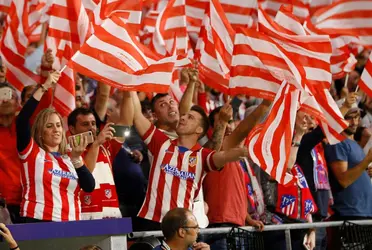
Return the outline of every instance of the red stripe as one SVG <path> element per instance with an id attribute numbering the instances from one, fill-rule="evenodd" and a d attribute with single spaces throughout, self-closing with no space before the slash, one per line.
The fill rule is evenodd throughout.
<path id="1" fill-rule="evenodd" d="M 35 144 L 34 144 L 32 152 L 26 159 L 25 162 L 29 163 L 28 164 L 28 172 L 29 180 L 28 178 L 29 184 L 29 192 L 28 199 L 30 202 L 28 208 L 27 206 L 26 216 L 32 218 L 36 217 L 35 216 L 36 196 L 35 178 L 36 170 L 36 157 L 39 153 L 40 152 L 40 148 Z"/>
<path id="2" fill-rule="evenodd" d="M 173 177 L 172 180 L 170 192 L 171 192 L 170 206 L 170 210 L 171 210 L 178 207 L 178 191 L 179 193 L 181 179 L 178 177 Z M 173 166 L 176 167 L 179 171 L 183 171 L 183 168 L 182 168 L 185 155 L 185 154 L 179 151 L 178 154 L 179 152 L 177 159 L 177 166 Z M 171 154 L 167 154 L 165 155 L 169 155 Z M 187 179 L 186 182 L 188 182 Z"/>
<path id="3" fill-rule="evenodd" d="M 165 181 L 166 174 L 162 168 L 160 172 L 157 189 L 156 204 L 155 202 L 154 210 L 153 221 L 161 222 L 162 212 L 162 206 L 164 191 L 169 192 L 169 190 L 165 190 Z M 173 153 L 166 153 L 163 159 L 161 166 L 155 166 L 157 167 L 161 167 L 165 165 L 165 164 L 169 164 L 173 155 Z M 172 152 L 176 151 L 174 143 L 173 145 L 172 143 L 168 149 L 168 151 Z M 173 180 L 175 179 L 174 177 Z"/>

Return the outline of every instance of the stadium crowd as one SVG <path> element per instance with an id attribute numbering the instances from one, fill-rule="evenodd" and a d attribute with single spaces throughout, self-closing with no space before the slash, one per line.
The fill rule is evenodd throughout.
<path id="1" fill-rule="evenodd" d="M 163 230 L 165 239 L 157 249 L 227 249 L 226 234 L 200 235 L 201 242 L 196 243 L 200 228 L 210 228 L 252 226 L 263 234 L 265 249 L 286 249 L 284 231 L 264 231 L 265 226 L 279 224 L 372 219 L 372 142 L 372 98 L 358 87 L 359 80 L 371 52 L 367 48 L 358 54 L 356 67 L 345 77 L 332 81 L 330 92 L 349 126 L 340 134 L 346 138 L 337 144 L 329 144 L 317 118 L 303 109 L 297 110 L 289 158 L 286 168 L 288 174 L 295 177 L 295 181 L 287 185 L 280 183 L 256 164 L 249 153 L 250 133 L 260 124 L 264 124 L 274 102 L 243 94 L 227 95 L 203 83 L 196 68 L 192 66 L 183 68 L 179 73 L 179 84 L 182 95 L 179 100 L 171 93 L 157 93 L 121 90 L 78 73 L 74 74 L 76 108 L 65 117 L 51 107 L 61 73 L 52 67 L 56 59 L 51 49 L 42 52 L 41 62 L 33 61 L 42 80 L 39 84 L 25 86 L 20 93 L 7 77 L 7 67 L 2 59 L 0 68 L 0 224 L 0 233 L 14 250 L 19 248 L 5 225 L 10 224 L 90 220 L 131 217 L 134 231 Z M 342 249 L 338 228 L 291 230 L 292 249 Z M 34 50 L 35 43 L 28 48 Z"/>

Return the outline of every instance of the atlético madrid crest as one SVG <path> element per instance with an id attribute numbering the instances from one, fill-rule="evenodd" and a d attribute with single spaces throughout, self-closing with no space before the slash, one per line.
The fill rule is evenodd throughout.
<path id="1" fill-rule="evenodd" d="M 85 195 L 84 198 L 84 202 L 86 205 L 90 205 L 92 201 L 91 200 L 91 195 Z"/>
<path id="2" fill-rule="evenodd" d="M 109 200 L 112 196 L 112 194 L 110 189 L 105 189 L 105 195 Z"/>
<path id="3" fill-rule="evenodd" d="M 189 159 L 189 166 L 191 167 L 195 167 L 197 163 L 197 158 L 194 156 L 190 156 Z"/>

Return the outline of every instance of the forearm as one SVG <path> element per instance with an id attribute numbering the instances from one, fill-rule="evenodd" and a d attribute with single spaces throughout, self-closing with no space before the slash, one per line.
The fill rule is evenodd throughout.
<path id="1" fill-rule="evenodd" d="M 132 103 L 134 111 L 133 123 L 138 133 L 141 137 L 146 133 L 151 126 L 151 124 L 149 120 L 143 115 L 141 110 L 141 106 L 137 93 L 132 91 L 131 93 L 130 91 L 130 96 Z"/>
<path id="2" fill-rule="evenodd" d="M 290 150 L 289 161 L 288 159 L 287 170 L 293 169 L 292 168 L 296 162 L 299 146 L 293 145 L 292 145 Z M 302 135 L 298 135 L 298 133 L 295 134 L 293 138 L 293 144 L 299 144 L 302 139 Z"/>
<path id="3" fill-rule="evenodd" d="M 218 152 L 213 155 L 213 161 L 217 169 L 221 169 L 226 163 L 240 160 L 241 157 L 245 157 L 247 152 L 248 151 L 244 148 L 234 148 L 226 151 L 222 151 Z"/>
<path id="4" fill-rule="evenodd" d="M 341 174 L 338 178 L 339 183 L 345 188 L 346 188 L 355 182 L 366 170 L 368 166 L 371 162 L 369 160 L 365 159 L 353 168 L 349 169 Z"/>
<path id="5" fill-rule="evenodd" d="M 85 165 L 82 166 L 76 169 L 76 170 L 78 176 L 78 180 L 79 184 L 83 191 L 88 192 L 92 192 L 95 188 L 95 180 L 92 174 L 89 170 Z"/>
<path id="6" fill-rule="evenodd" d="M 130 95 L 130 93 L 128 92 L 123 91 L 122 94 L 123 96 L 120 109 L 120 119 L 119 124 L 124 125 L 129 125 L 129 126 L 133 125 L 134 114 L 134 110 L 132 101 Z"/>
<path id="7" fill-rule="evenodd" d="M 221 150 L 222 145 L 224 138 L 225 130 L 226 132 L 227 123 L 222 121 L 218 121 L 214 126 L 213 135 L 212 133 L 212 138 L 208 140 L 208 141 L 204 146 L 204 147 L 212 149 L 218 152 L 219 151 Z"/>
<path id="8" fill-rule="evenodd" d="M 227 137 L 223 145 L 224 150 L 228 149 L 238 147 L 241 142 L 247 137 L 250 132 L 260 121 L 262 117 L 266 114 L 269 109 L 269 105 L 270 106 L 268 101 L 265 101 L 259 105 L 249 116 L 245 118 L 233 132 L 229 137 Z"/>
<path id="9" fill-rule="evenodd" d="M 22 152 L 27 146 L 30 142 L 31 138 L 31 131 L 30 120 L 39 103 L 40 102 L 34 98 L 36 97 L 31 97 L 26 103 L 23 107 L 16 119 L 17 142 L 17 148 L 18 152 Z"/>
<path id="10" fill-rule="evenodd" d="M 107 104 L 110 94 L 111 88 L 112 87 L 108 85 L 100 82 L 98 83 L 97 92 L 95 106 L 94 108 L 97 114 L 101 121 L 103 121 L 105 117 L 107 109 Z"/>
<path id="11" fill-rule="evenodd" d="M 91 173 L 94 171 L 98 156 L 99 152 L 99 147 L 100 147 L 98 143 L 94 142 L 90 147 L 84 158 L 84 161 L 86 166 Z"/>
<path id="12" fill-rule="evenodd" d="M 194 91 L 195 87 L 195 83 L 194 81 L 190 81 L 183 96 L 182 96 L 179 107 L 180 111 L 180 115 L 187 114 L 185 113 L 189 112 L 193 104 Z"/>

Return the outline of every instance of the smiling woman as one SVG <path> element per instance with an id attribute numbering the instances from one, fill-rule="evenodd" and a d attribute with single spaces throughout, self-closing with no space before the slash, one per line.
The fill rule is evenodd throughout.
<path id="1" fill-rule="evenodd" d="M 72 150 L 69 156 L 66 153 L 67 144 L 65 134 L 62 125 L 62 118 L 59 113 L 52 109 L 43 109 L 37 116 L 31 130 L 30 125 L 30 119 L 44 93 L 58 81 L 59 77 L 59 72 L 54 72 L 49 75 L 47 80 L 44 84 L 39 86 L 32 96 L 23 107 L 16 120 L 17 140 L 17 149 L 23 166 L 21 169 L 21 178 L 23 185 L 23 194 L 20 213 L 23 218 L 24 222 L 55 221 L 62 221 L 79 220 L 81 211 L 79 197 L 80 190 L 82 189 L 86 192 L 92 192 L 95 186 L 95 182 L 93 176 L 81 160 L 81 155 L 85 149 L 88 143 L 84 136 L 78 145 L 75 141 L 71 143 Z"/>

